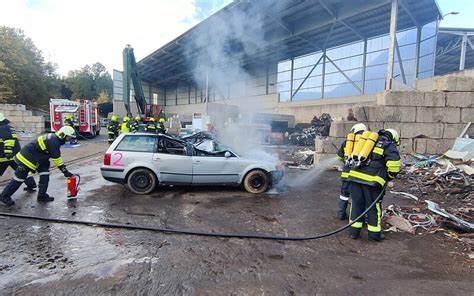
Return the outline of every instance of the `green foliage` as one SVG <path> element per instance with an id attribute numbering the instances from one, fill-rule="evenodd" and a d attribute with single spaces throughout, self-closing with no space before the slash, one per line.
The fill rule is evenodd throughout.
<path id="1" fill-rule="evenodd" d="M 109 102 L 111 98 L 110 99 L 110 95 L 106 89 L 105 91 L 101 91 L 101 92 L 98 98 L 97 99 L 97 103 L 100 104 Z"/>
<path id="2" fill-rule="evenodd" d="M 76 98 L 97 99 L 104 101 L 109 101 L 113 88 L 112 78 L 101 63 L 96 63 L 91 66 L 87 65 L 80 70 L 70 71 L 67 77 L 61 79 L 57 73 L 57 65 L 45 62 L 40 51 L 35 46 L 31 39 L 25 36 L 22 30 L 8 27 L 0 26 L 0 103 L 9 103 L 24 104 L 30 107 L 48 108 L 50 98 L 78 99 Z"/>
<path id="3" fill-rule="evenodd" d="M 19 103 L 37 107 L 46 106 L 51 95 L 58 92 L 56 80 L 55 66 L 44 61 L 40 51 L 36 48 L 31 39 L 26 37 L 22 30 L 0 26 L 0 101 L 11 103 Z"/>
<path id="4" fill-rule="evenodd" d="M 72 91 L 72 98 L 98 99 L 100 96 L 102 100 L 104 100 L 102 93 L 106 94 L 108 99 L 110 93 L 112 93 L 113 83 L 110 74 L 107 72 L 105 67 L 100 63 L 96 63 L 91 66 L 87 65 L 80 70 L 70 71 L 64 81 L 65 86 Z"/>

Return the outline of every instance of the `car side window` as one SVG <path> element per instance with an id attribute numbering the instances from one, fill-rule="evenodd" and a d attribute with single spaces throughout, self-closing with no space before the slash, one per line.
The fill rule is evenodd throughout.
<path id="1" fill-rule="evenodd" d="M 114 151 L 121 151 L 142 152 L 146 152 L 153 153 L 155 149 L 156 137 L 144 135 L 126 135 L 117 146 Z"/>
<path id="2" fill-rule="evenodd" d="M 178 142 L 172 141 L 166 138 L 161 137 L 158 142 L 157 153 L 169 154 L 180 155 L 186 155 L 186 150 L 184 145 Z"/>

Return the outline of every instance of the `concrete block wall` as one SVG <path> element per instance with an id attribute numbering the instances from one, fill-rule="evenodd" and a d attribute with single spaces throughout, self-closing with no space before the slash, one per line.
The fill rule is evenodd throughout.
<path id="1" fill-rule="evenodd" d="M 474 77 L 456 76 L 443 76 L 433 78 L 433 82 L 429 90 L 403 91 L 386 91 L 377 94 L 377 106 L 361 106 L 354 109 L 355 115 L 359 121 L 365 123 L 369 129 L 375 131 L 381 129 L 393 128 L 399 131 L 401 139 L 400 152 L 404 154 L 418 153 L 427 154 L 442 154 L 451 148 L 456 137 L 458 137 L 468 122 L 474 122 Z M 338 151 L 331 148 L 335 145 L 339 146 L 355 122 L 333 122 L 328 139 L 316 139 L 315 147 L 317 154 L 326 155 Z"/>
<path id="2" fill-rule="evenodd" d="M 0 104 L 0 112 L 11 122 L 10 124 L 17 132 L 22 131 L 29 133 L 45 133 L 45 121 L 43 116 L 33 116 L 31 110 L 26 110 L 26 106 L 21 104 Z"/>

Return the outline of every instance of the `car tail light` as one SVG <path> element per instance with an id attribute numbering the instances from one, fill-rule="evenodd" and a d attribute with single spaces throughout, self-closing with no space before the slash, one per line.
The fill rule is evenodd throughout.
<path id="1" fill-rule="evenodd" d="M 104 156 L 104 159 L 103 164 L 106 165 L 110 165 L 111 161 L 111 155 L 110 153 L 106 153 Z"/>

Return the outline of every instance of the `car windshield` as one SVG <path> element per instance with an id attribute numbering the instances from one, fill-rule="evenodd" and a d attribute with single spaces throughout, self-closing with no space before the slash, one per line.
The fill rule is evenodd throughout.
<path id="1" fill-rule="evenodd" d="M 216 153 L 228 151 L 233 153 L 237 155 L 231 148 L 224 144 L 216 140 L 206 139 L 204 139 L 194 144 L 194 146 L 196 149 L 212 153 Z"/>

